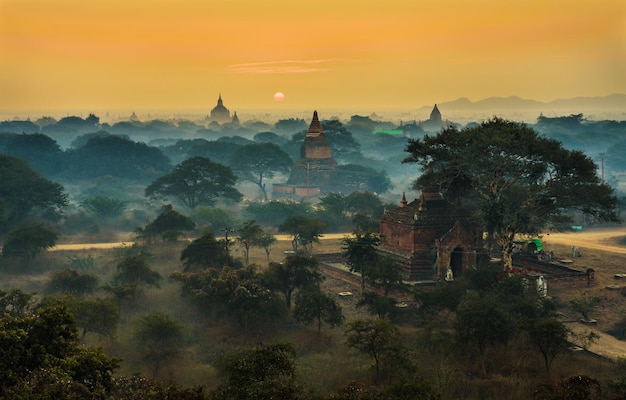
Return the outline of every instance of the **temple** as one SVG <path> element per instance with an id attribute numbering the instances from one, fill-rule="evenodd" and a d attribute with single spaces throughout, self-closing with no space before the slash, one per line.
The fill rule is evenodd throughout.
<path id="1" fill-rule="evenodd" d="M 331 147 L 327 140 L 318 117 L 317 111 L 314 111 L 313 118 L 310 125 L 301 148 L 301 155 L 300 159 L 296 161 L 292 169 L 289 179 L 285 184 L 273 184 L 273 197 L 310 197 L 319 196 L 322 192 L 330 190 L 330 175 L 337 165 L 336 161 L 332 157 Z"/>
<path id="2" fill-rule="evenodd" d="M 380 230 L 381 244 L 378 251 L 382 254 L 388 256 L 405 267 L 404 279 L 409 280 L 444 280 L 450 267 L 453 277 L 462 275 L 468 266 L 475 265 L 481 254 L 483 234 L 481 226 L 472 222 L 469 218 L 460 214 L 456 207 L 446 201 L 434 187 L 423 190 L 419 198 L 409 203 L 403 193 L 399 208 L 385 212 L 380 221 Z"/>
<path id="3" fill-rule="evenodd" d="M 210 119 L 217 122 L 221 124 L 231 122 L 230 110 L 223 105 L 223 101 L 221 97 L 221 92 L 218 98 L 217 105 L 211 110 L 210 115 Z"/>
<path id="4" fill-rule="evenodd" d="M 420 122 L 419 126 L 426 131 L 440 131 L 447 126 L 447 122 L 443 121 L 441 113 L 436 103 L 432 111 L 431 111 L 429 119 L 424 121 Z"/>

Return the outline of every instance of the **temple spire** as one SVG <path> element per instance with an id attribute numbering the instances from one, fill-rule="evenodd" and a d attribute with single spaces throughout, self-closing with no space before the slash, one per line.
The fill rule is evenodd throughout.
<path id="1" fill-rule="evenodd" d="M 323 129 L 321 124 L 319 121 L 317 111 L 314 111 L 313 118 L 312 120 L 306 136 L 318 136 L 322 134 L 323 134 Z"/>
<path id="2" fill-rule="evenodd" d="M 406 197 L 404 191 L 402 197 L 400 204 L 400 207 L 405 207 L 407 206 L 407 202 Z"/>

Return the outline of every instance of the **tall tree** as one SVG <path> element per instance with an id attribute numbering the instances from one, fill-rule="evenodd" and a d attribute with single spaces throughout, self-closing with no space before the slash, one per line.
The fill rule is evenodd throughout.
<path id="1" fill-rule="evenodd" d="M 258 245 L 260 239 L 264 232 L 261 226 L 257 224 L 255 220 L 244 221 L 244 224 L 237 229 L 238 236 L 235 241 L 239 242 L 244 248 L 244 260 L 246 267 L 249 263 L 249 252 L 252 246 Z"/>
<path id="2" fill-rule="evenodd" d="M 181 348 L 184 338 L 184 332 L 182 324 L 171 318 L 166 314 L 158 312 L 154 312 L 140 318 L 135 321 L 135 328 L 133 336 L 138 346 L 144 360 L 152 364 L 152 372 L 153 376 L 157 376 L 164 362 L 171 360 L 181 353 Z"/>
<path id="3" fill-rule="evenodd" d="M 363 320 L 359 319 L 348 323 L 345 328 L 346 344 L 350 347 L 358 350 L 370 356 L 374 363 L 376 374 L 379 375 L 384 358 L 390 354 L 394 354 L 396 349 L 395 342 L 399 335 L 399 330 L 388 319 L 367 319 Z"/>
<path id="4" fill-rule="evenodd" d="M 243 146 L 235 150 L 231 156 L 230 166 L 240 177 L 240 179 L 250 181 L 254 183 L 258 186 L 262 193 L 264 201 L 268 200 L 267 192 L 264 178 L 272 179 L 276 173 L 288 173 L 293 165 L 293 159 L 277 145 L 272 143 L 256 143 Z"/>
<path id="5" fill-rule="evenodd" d="M 33 260 L 38 254 L 47 249 L 55 246 L 57 240 L 59 235 L 49 224 L 41 222 L 33 222 L 21 226 L 17 229 L 9 233 L 2 248 L 2 255 L 6 257 L 18 257 L 27 263 Z"/>
<path id="6" fill-rule="evenodd" d="M 511 267 L 513 239 L 519 234 L 536 234 L 547 226 L 559 227 L 571 220 L 570 211 L 577 210 L 600 221 L 618 222 L 619 218 L 616 211 L 618 202 L 611 187 L 600 180 L 595 163 L 581 151 L 564 149 L 559 141 L 540 136 L 532 129 L 522 124 L 495 118 L 478 125 L 460 130 L 449 128 L 434 136 L 427 135 L 420 139 L 410 139 L 406 149 L 409 154 L 403 162 L 418 164 L 430 173 L 422 175 L 416 182 L 416 187 L 420 188 L 436 183 L 449 200 L 459 199 L 472 194 L 480 201 L 480 212 L 488 237 L 488 244 L 492 245 L 495 239 L 502 248 L 505 267 Z"/>
<path id="7" fill-rule="evenodd" d="M 162 198 L 173 197 L 192 209 L 202 204 L 211 205 L 219 198 L 223 198 L 238 201 L 242 199 L 242 194 L 234 187 L 237 179 L 231 168 L 202 157 L 195 157 L 186 160 L 175 166 L 172 172 L 159 178 L 150 184 L 145 190 L 145 195 L 152 198 Z"/>
<path id="8" fill-rule="evenodd" d="M 298 251 L 298 247 L 301 243 L 304 248 L 310 251 L 314 242 L 318 242 L 322 234 L 325 227 L 324 223 L 319 220 L 310 218 L 303 215 L 293 215 L 286 218 L 278 227 L 279 232 L 287 233 L 292 236 L 292 246 L 294 251 Z"/>
<path id="9" fill-rule="evenodd" d="M 50 181 L 34 170 L 24 161 L 20 159 L 0 154 L 0 201 L 0 234 L 17 225 L 29 215 L 48 215 L 58 213 L 68 205 L 68 196 L 60 184 Z"/>
<path id="10" fill-rule="evenodd" d="M 291 301 L 294 290 L 299 289 L 308 289 L 317 287 L 323 278 L 316 258 L 306 255 L 296 254 L 287 257 L 283 263 L 270 263 L 267 271 L 265 275 L 271 287 L 281 292 L 284 296 L 287 308 L 291 310 Z"/>
<path id="11" fill-rule="evenodd" d="M 318 336 L 321 332 L 322 322 L 326 323 L 332 327 L 339 326 L 343 323 L 344 319 L 341 307 L 331 295 L 324 293 L 318 288 L 310 290 L 303 290 L 299 292 L 296 297 L 296 304 L 294 310 L 294 319 L 307 325 L 316 321 L 317 326 Z"/>
<path id="12" fill-rule="evenodd" d="M 346 236 L 342 241 L 342 248 L 344 257 L 346 257 L 346 263 L 351 272 L 358 272 L 361 276 L 361 292 L 365 293 L 365 282 L 366 276 L 369 276 L 370 271 L 376 264 L 380 258 L 376 248 L 380 243 L 380 238 L 377 233 L 369 231 L 364 232 L 360 231 L 355 231 L 353 237 Z"/>

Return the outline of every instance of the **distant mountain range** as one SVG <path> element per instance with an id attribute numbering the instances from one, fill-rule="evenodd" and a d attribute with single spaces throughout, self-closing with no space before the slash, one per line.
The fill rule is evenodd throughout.
<path id="1" fill-rule="evenodd" d="M 492 97 L 474 102 L 466 98 L 460 98 L 456 100 L 437 104 L 443 118 L 453 119 L 459 116 L 467 117 L 484 115 L 488 116 L 499 115 L 505 116 L 509 115 L 516 116 L 526 115 L 535 118 L 541 113 L 547 116 L 560 116 L 583 113 L 586 118 L 591 117 L 595 119 L 614 118 L 622 120 L 626 119 L 626 94 L 613 94 L 608 96 L 596 97 L 580 97 L 565 99 L 560 99 L 548 102 L 525 99 L 516 96 L 504 97 Z M 434 105 L 428 105 L 418 109 L 419 113 L 429 115 Z"/>

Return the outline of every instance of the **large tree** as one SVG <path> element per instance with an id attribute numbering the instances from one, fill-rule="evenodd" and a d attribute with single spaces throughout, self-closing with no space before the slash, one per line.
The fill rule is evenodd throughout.
<path id="1" fill-rule="evenodd" d="M 34 170 L 24 161 L 20 159 L 0 154 L 0 235 L 10 228 L 18 224 L 25 218 L 34 214 L 51 215 L 50 211 L 56 213 L 68 205 L 68 197 L 61 185 L 46 179 L 40 174 Z"/>
<path id="2" fill-rule="evenodd" d="M 173 197 L 192 209 L 202 204 L 213 205 L 218 198 L 222 198 L 240 201 L 243 195 L 234 187 L 236 182 L 237 178 L 229 167 L 212 161 L 203 157 L 195 157 L 186 160 L 175 166 L 172 172 L 159 178 L 150 184 L 145 190 L 145 195 L 152 198 L 162 198 Z"/>
<path id="3" fill-rule="evenodd" d="M 318 287 L 323 278 L 317 259 L 313 257 L 301 254 L 296 254 L 287 257 L 283 262 L 279 263 L 273 262 L 268 265 L 268 269 L 265 274 L 270 286 L 274 289 L 281 292 L 285 298 L 287 309 L 291 309 L 291 301 L 294 290 L 299 289 L 310 289 Z"/>
<path id="4" fill-rule="evenodd" d="M 512 245 L 517 234 L 537 234 L 548 226 L 556 228 L 563 226 L 571 220 L 571 212 L 577 210 L 600 221 L 620 221 L 616 211 L 618 202 L 611 187 L 601 181 L 597 173 L 597 167 L 593 160 L 580 151 L 564 149 L 560 142 L 541 136 L 531 128 L 523 124 L 495 118 L 478 125 L 460 130 L 449 128 L 434 136 L 427 135 L 420 139 L 410 139 L 406 149 L 409 154 L 403 162 L 416 163 L 429 172 L 421 176 L 416 182 L 417 190 L 437 183 L 441 192 L 450 200 L 469 199 L 473 198 L 488 235 L 487 241 L 490 246 L 497 242 L 502 249 L 506 268 L 512 266 Z"/>
<path id="5" fill-rule="evenodd" d="M 264 201 L 268 201 L 266 186 L 264 182 L 264 178 L 273 178 L 276 173 L 289 173 L 293 164 L 292 158 L 277 145 L 272 143 L 256 143 L 243 146 L 239 148 L 231 154 L 230 164 L 232 169 L 239 174 L 240 178 L 255 183 L 262 192 Z"/>
<path id="6" fill-rule="evenodd" d="M 319 239 L 322 235 L 325 225 L 322 221 L 310 218 L 303 215 L 293 215 L 286 218 L 278 227 L 279 232 L 290 234 L 292 237 L 292 246 L 294 251 L 298 251 L 299 244 L 302 244 L 305 249 L 311 250 L 314 242 L 319 242 Z"/>

